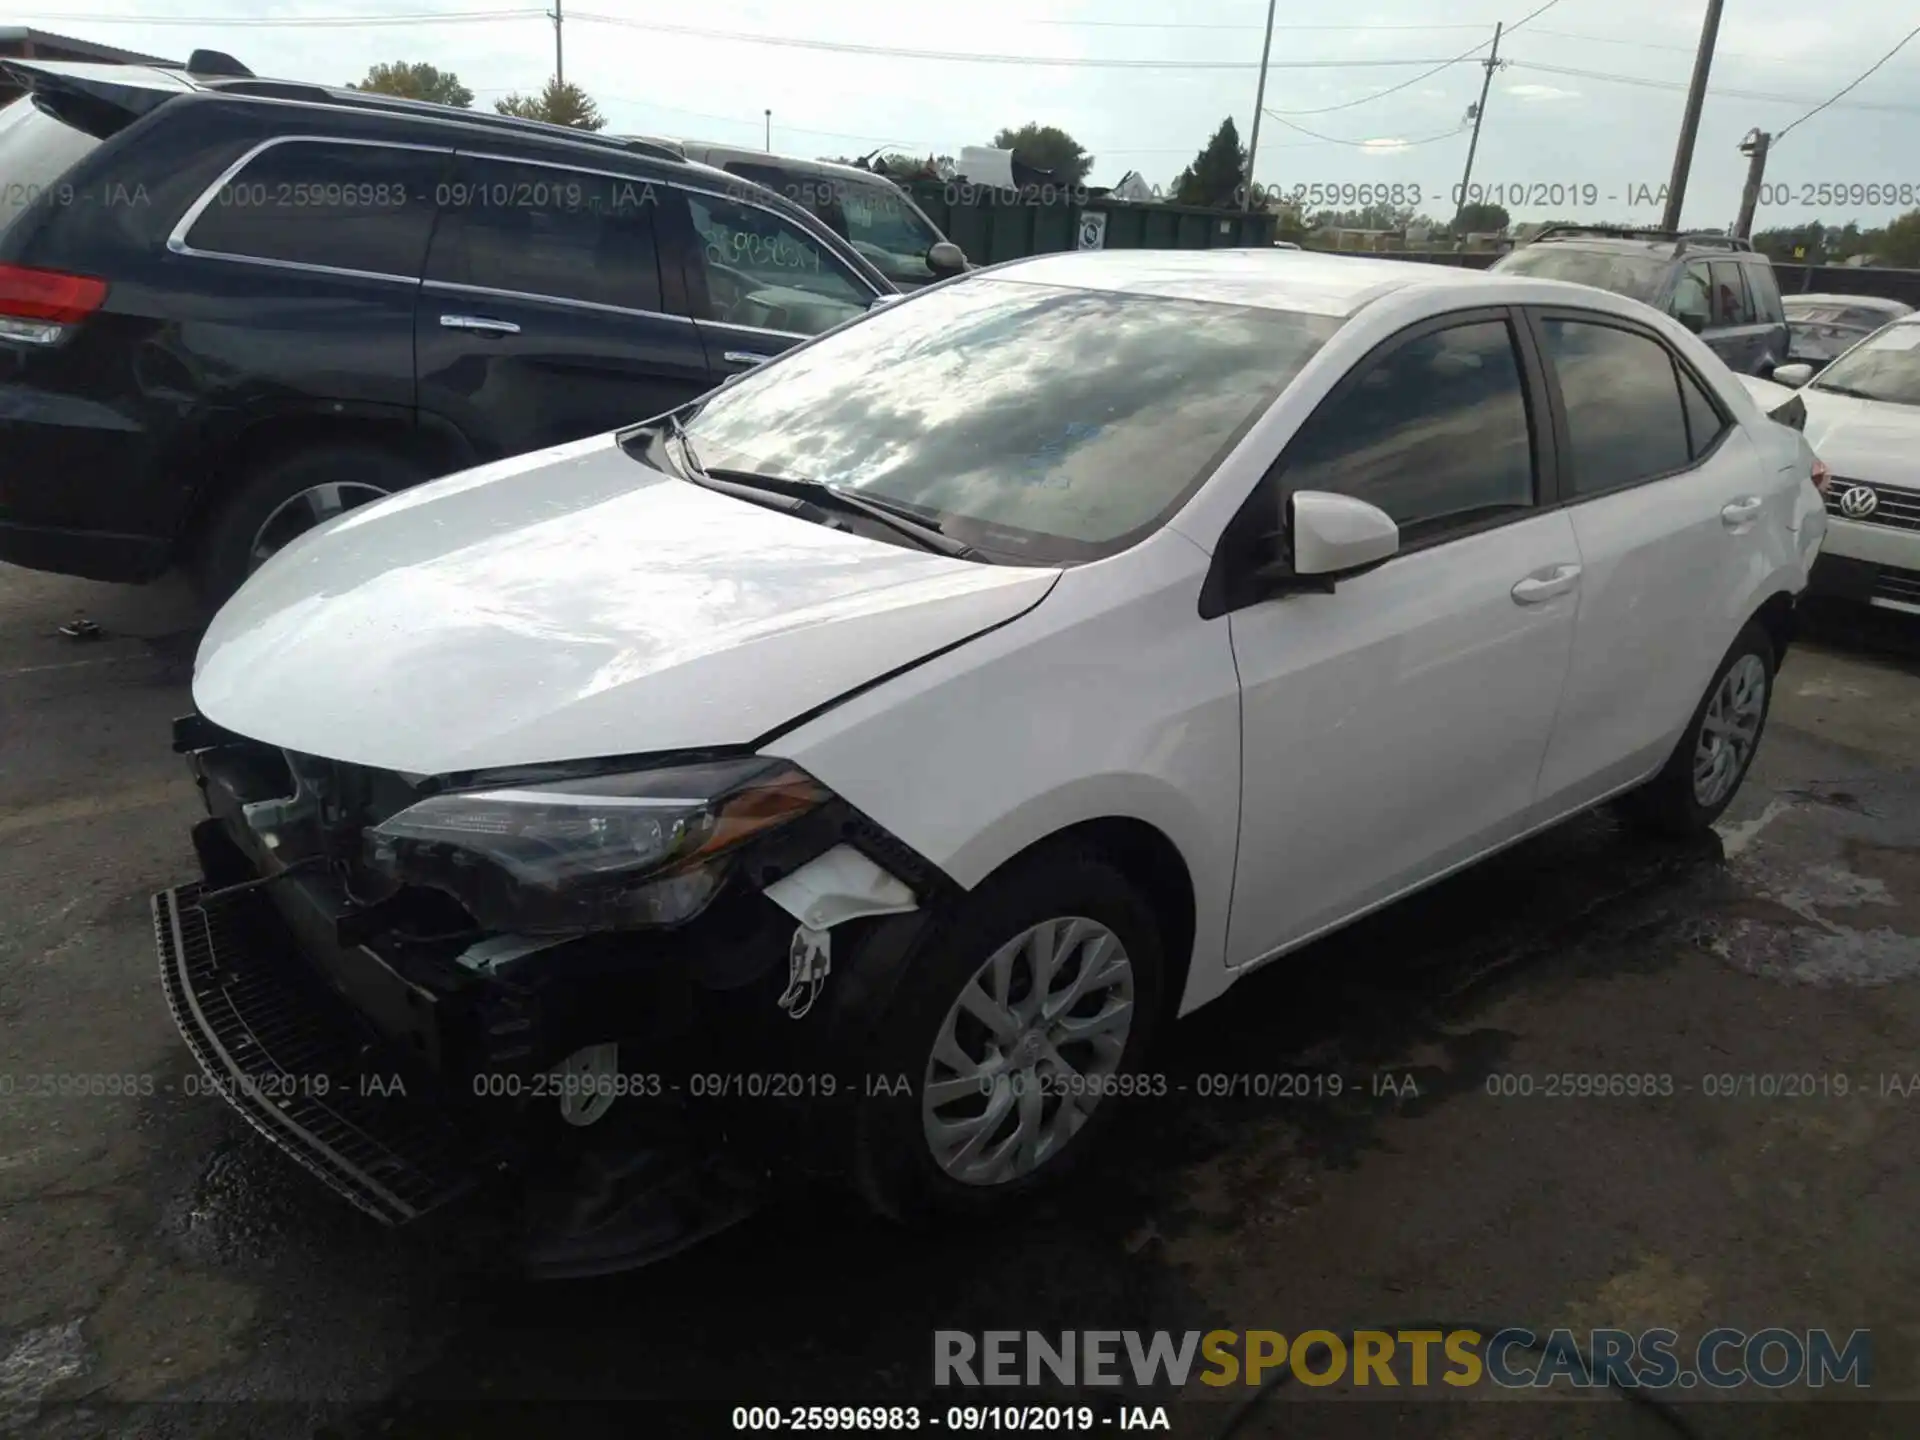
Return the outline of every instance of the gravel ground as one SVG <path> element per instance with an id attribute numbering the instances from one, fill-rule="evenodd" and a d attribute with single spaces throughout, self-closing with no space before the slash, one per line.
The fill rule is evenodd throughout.
<path id="1" fill-rule="evenodd" d="M 721 1433 L 739 1403 L 919 1404 L 944 1415 L 929 1363 L 934 1329 L 1334 1328 L 1437 1316 L 1532 1325 L 1871 1329 L 1876 1403 L 1835 1394 L 1685 1405 L 1695 1434 L 1723 1438 L 1920 1435 L 1920 1202 L 1920 627 L 1830 619 L 1787 661 L 1758 765 L 1716 841 L 1652 848 L 1597 816 L 1572 823 L 1264 971 L 1175 1032 L 1163 1068 L 1188 1092 L 1138 1104 L 1103 1166 L 1019 1227 L 916 1237 L 804 1196 L 654 1269 L 608 1281 L 535 1287 L 486 1278 L 467 1261 L 458 1216 L 386 1232 L 318 1190 L 208 1099 L 183 1093 L 192 1065 L 168 1018 L 154 971 L 147 895 L 190 876 L 195 794 L 167 744 L 169 720 L 186 709 L 195 616 L 175 589 L 118 589 L 0 568 L 0 1077 L 0 1286 L 0 1429 L 42 1434 L 482 1436 Z M 1249 1417 L 1240 1434 L 1471 1437 L 1668 1435 L 1643 1410 L 1617 1402 L 1387 1401 L 1286 1387 Z M 1500 1078 L 1568 1072 L 1672 1075 L 1676 1093 L 1652 1100 L 1499 1096 Z M 1345 1077 L 1340 1097 L 1202 1099 L 1198 1076 L 1301 1069 Z M 1709 1075 L 1848 1077 L 1848 1096 L 1718 1098 Z M 98 1098 L 27 1096 L 22 1077 L 51 1073 L 128 1074 L 145 1093 Z M 1168 1406 L 1174 1434 L 1209 1436 L 1228 1418 L 1222 1402 L 1131 1396 Z M 55 633 L 81 612 L 102 627 L 90 642 Z"/>

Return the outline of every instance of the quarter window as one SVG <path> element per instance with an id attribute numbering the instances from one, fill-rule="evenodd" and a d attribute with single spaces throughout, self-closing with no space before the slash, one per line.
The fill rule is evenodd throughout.
<path id="1" fill-rule="evenodd" d="M 1686 418 L 1673 360 L 1664 346 L 1640 334 L 1599 323 L 1549 317 L 1540 324 L 1545 351 L 1557 375 L 1569 431 L 1572 491 L 1578 496 L 1604 492 L 1687 468 L 1692 459 Z"/>
<path id="2" fill-rule="evenodd" d="M 1316 490 L 1349 495 L 1378 506 L 1398 523 L 1405 539 L 1416 540 L 1505 511 L 1532 507 L 1535 495 L 1535 466 L 1524 388 L 1512 332 L 1504 319 L 1451 326 L 1407 341 L 1367 367 L 1351 387 L 1314 412 L 1287 449 L 1282 482 L 1287 491 Z"/>
<path id="3" fill-rule="evenodd" d="M 427 278 L 445 282 L 643 311 L 660 311 L 662 306 L 654 221 L 660 190 L 648 181 L 551 167 L 462 158 L 450 182 L 440 187 L 441 219 L 427 267 Z"/>
<path id="4" fill-rule="evenodd" d="M 1710 450 L 1727 428 L 1727 422 L 1701 384 L 1684 366 L 1677 368 L 1691 448 L 1691 457 L 1697 461 Z"/>
<path id="5" fill-rule="evenodd" d="M 438 152 L 375 144 L 289 140 L 268 147 L 215 191 L 184 239 L 190 248 L 208 252 L 418 279 L 434 215 L 435 192 L 446 156 Z"/>
<path id="6" fill-rule="evenodd" d="M 687 192 L 694 231 L 696 258 L 705 279 L 706 318 L 739 325 L 806 335 L 817 334 L 863 312 L 874 297 L 817 238 L 770 210 L 699 192 Z"/>

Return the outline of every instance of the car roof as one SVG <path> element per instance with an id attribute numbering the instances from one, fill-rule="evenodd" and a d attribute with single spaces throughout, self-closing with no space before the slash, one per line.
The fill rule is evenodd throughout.
<path id="1" fill-rule="evenodd" d="M 1600 291 L 1564 282 L 1489 274 L 1468 268 L 1265 247 L 1194 250 L 1154 250 L 1140 249 L 1058 252 L 1014 261 L 979 272 L 980 276 L 1069 287 L 1218 302 L 1325 315 L 1349 316 L 1383 295 L 1413 289 L 1453 291 L 1470 298 L 1483 286 L 1502 284 L 1537 291 L 1544 302 L 1555 298 L 1586 304 Z"/>

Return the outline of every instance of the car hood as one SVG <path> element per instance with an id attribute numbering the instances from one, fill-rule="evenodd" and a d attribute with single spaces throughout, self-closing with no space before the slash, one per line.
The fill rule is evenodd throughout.
<path id="1" fill-rule="evenodd" d="M 916 661 L 1014 618 L 1044 598 L 1058 571 L 973 563 L 845 533 L 704 489 L 639 463 L 606 436 L 463 472 L 350 513 L 297 539 L 258 571 L 213 619 L 196 658 L 193 693 L 199 712 L 230 731 L 286 749 L 417 775 L 745 743 Z"/>
<path id="2" fill-rule="evenodd" d="M 1798 392 L 1804 397 L 1808 414 L 1805 432 L 1808 441 L 1837 477 L 1920 489 L 1920 407 L 1864 400 L 1807 387 Z"/>

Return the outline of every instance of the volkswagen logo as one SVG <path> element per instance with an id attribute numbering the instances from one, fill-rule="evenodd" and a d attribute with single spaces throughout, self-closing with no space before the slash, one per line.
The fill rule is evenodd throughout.
<path id="1" fill-rule="evenodd" d="M 1856 485 L 1846 490 L 1839 498 L 1839 510 L 1843 516 L 1853 519 L 1864 519 L 1872 515 L 1877 508 L 1878 500 L 1877 492 L 1869 485 Z"/>

